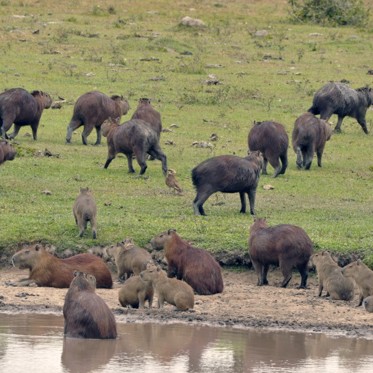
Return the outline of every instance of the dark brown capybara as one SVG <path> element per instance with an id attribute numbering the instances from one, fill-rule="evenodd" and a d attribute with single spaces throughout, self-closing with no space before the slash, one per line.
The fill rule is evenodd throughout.
<path id="1" fill-rule="evenodd" d="M 315 94 L 313 99 L 313 103 L 311 107 L 308 111 L 313 114 L 316 115 L 320 114 L 320 118 L 328 121 L 333 114 L 338 115 L 338 121 L 334 131 L 340 132 L 343 119 L 348 116 L 356 119 L 365 133 L 368 134 L 368 131 L 366 121 L 366 111 L 373 102 L 373 92 L 371 88 L 365 87 L 354 89 L 343 83 L 335 82 L 329 82 L 318 90 Z"/>
<path id="2" fill-rule="evenodd" d="M 1 140 L 0 143 L 0 165 L 7 161 L 9 161 L 14 160 L 14 159 L 16 155 L 16 151 L 14 147 L 7 141 L 5 140 Z"/>
<path id="3" fill-rule="evenodd" d="M 21 126 L 31 125 L 33 139 L 37 141 L 37 132 L 41 116 L 44 109 L 49 109 L 52 103 L 52 99 L 48 93 L 37 90 L 31 92 L 31 93 L 21 88 L 15 88 L 4 91 L 0 95 L 0 120 L 1 134 L 3 138 L 16 138 Z M 14 129 L 13 133 L 7 136 L 6 132 L 9 130 L 14 122 Z"/>
<path id="4" fill-rule="evenodd" d="M 363 301 L 363 306 L 367 312 L 372 313 L 373 313 L 373 296 L 370 296 L 366 297 Z"/>
<path id="5" fill-rule="evenodd" d="M 118 298 L 120 303 L 123 307 L 130 306 L 133 308 L 143 309 L 146 301 L 148 301 L 149 307 L 151 309 L 152 305 L 154 293 L 154 289 L 151 283 L 146 283 L 142 281 L 139 275 L 134 275 L 126 280 L 123 285 L 119 290 L 118 294 Z"/>
<path id="6" fill-rule="evenodd" d="M 94 275 L 96 279 L 98 288 L 111 288 L 113 283 L 110 271 L 102 259 L 94 255 L 86 253 L 75 255 L 71 257 L 63 259 L 58 258 L 48 252 L 38 244 L 23 249 L 14 254 L 12 258 L 13 265 L 17 266 L 21 269 L 30 269 L 29 279 L 24 279 L 10 285 L 19 286 L 27 286 L 34 283 L 39 286 L 45 287 L 68 288 L 74 276 L 74 270 L 82 271 Z"/>
<path id="7" fill-rule="evenodd" d="M 267 174 L 267 165 L 268 161 L 274 169 L 273 177 L 276 177 L 280 174 L 284 174 L 286 170 L 288 162 L 288 156 L 287 156 L 289 140 L 285 129 L 282 124 L 272 121 L 266 121 L 262 122 L 255 122 L 248 135 L 248 146 L 250 151 L 254 151 L 259 150 L 263 156 L 263 165 L 262 174 Z"/>
<path id="8" fill-rule="evenodd" d="M 127 113 L 129 109 L 128 101 L 123 96 L 115 95 L 110 97 L 99 91 L 92 91 L 84 94 L 79 97 L 75 104 L 72 118 L 67 128 L 66 142 L 70 144 L 73 132 L 74 131 L 81 126 L 85 126 L 82 133 L 82 141 L 84 145 L 87 145 L 87 138 L 95 127 L 96 130 L 97 138 L 95 145 L 99 145 L 101 142 L 101 126 L 104 121 L 110 117 L 115 118 L 119 118 Z"/>
<path id="9" fill-rule="evenodd" d="M 298 168 L 304 168 L 308 171 L 311 166 L 314 154 L 316 151 L 319 168 L 322 166 L 322 157 L 326 142 L 331 138 L 332 132 L 330 125 L 325 121 L 316 117 L 311 113 L 307 112 L 298 117 L 295 122 L 292 134 L 292 142 L 294 151 L 297 155 L 296 164 Z"/>
<path id="10" fill-rule="evenodd" d="M 138 106 L 131 119 L 140 119 L 150 124 L 157 133 L 159 138 L 162 130 L 162 125 L 161 116 L 159 112 L 152 107 L 150 99 L 146 98 L 139 98 Z"/>
<path id="11" fill-rule="evenodd" d="M 87 223 L 90 222 L 93 238 L 96 239 L 97 235 L 97 208 L 95 200 L 91 191 L 88 187 L 84 188 L 80 188 L 80 194 L 76 198 L 73 207 L 73 213 L 76 223 L 79 228 L 79 237 L 83 236 L 84 232 L 87 228 Z"/>
<path id="12" fill-rule="evenodd" d="M 254 268 L 258 277 L 257 286 L 268 285 L 267 274 L 270 265 L 279 265 L 281 271 L 283 275 L 282 288 L 287 286 L 292 277 L 292 270 L 295 266 L 299 270 L 301 277 L 301 283 L 299 288 L 306 288 L 308 273 L 308 263 L 313 251 L 313 244 L 306 232 L 301 228 L 295 225 L 283 224 L 269 227 L 265 218 L 257 218 L 250 227 L 249 244 L 249 254 Z"/>
<path id="13" fill-rule="evenodd" d="M 141 168 L 140 175 L 144 174 L 147 168 L 146 160 L 146 154 L 147 154 L 161 161 L 163 174 L 166 175 L 167 171 L 167 158 L 161 149 L 158 136 L 155 130 L 146 122 L 142 120 L 136 119 L 125 122 L 121 125 L 115 120 L 114 121 L 111 117 L 102 124 L 102 132 L 103 136 L 107 137 L 108 151 L 108 157 L 104 166 L 105 170 L 118 153 L 122 153 L 126 155 L 128 163 L 128 168 L 130 173 L 134 173 L 135 171 L 132 164 L 133 155 L 135 155 L 137 162 Z"/>
<path id="14" fill-rule="evenodd" d="M 224 155 L 213 157 L 204 161 L 195 167 L 192 171 L 192 180 L 197 192 L 197 194 L 193 202 L 194 212 L 197 215 L 206 215 L 203 206 L 204 202 L 214 193 L 218 192 L 229 193 L 239 193 L 241 202 L 241 213 L 246 213 L 246 206 L 245 193 L 247 193 L 250 205 L 250 213 L 254 216 L 256 191 L 263 162 L 263 157 L 259 151 L 249 152 L 248 156 L 242 158 L 234 155 Z"/>
<path id="15" fill-rule="evenodd" d="M 115 339 L 117 336 L 117 331 L 115 318 L 112 312 L 107 305 L 104 300 L 95 293 L 96 285 L 96 280 L 93 275 L 77 271 L 75 271 L 73 279 L 66 294 L 63 308 L 64 322 L 64 333 L 65 337 L 78 338 L 109 339 Z"/>
<path id="16" fill-rule="evenodd" d="M 209 295 L 223 292 L 224 285 L 220 266 L 210 253 L 202 249 L 194 247 L 189 243 L 181 238 L 173 228 L 169 230 L 161 233 L 152 239 L 152 245 L 159 247 L 163 247 L 166 260 L 168 264 L 168 268 L 167 273 L 169 277 L 175 277 L 186 282 L 200 295 Z"/>

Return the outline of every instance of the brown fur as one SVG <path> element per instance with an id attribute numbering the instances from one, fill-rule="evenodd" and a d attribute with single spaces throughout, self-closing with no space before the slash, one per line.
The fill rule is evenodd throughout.
<path id="1" fill-rule="evenodd" d="M 3 140 L 4 141 L 0 141 L 0 165 L 4 163 L 6 161 L 10 161 L 14 159 L 16 154 L 16 151 L 12 145 L 7 141 Z"/>
<path id="2" fill-rule="evenodd" d="M 373 296 L 370 296 L 366 297 L 363 301 L 363 305 L 366 311 L 370 313 L 373 313 Z"/>
<path id="3" fill-rule="evenodd" d="M 268 283 L 267 276 L 269 265 L 279 265 L 281 271 L 284 277 L 281 286 L 286 287 L 291 279 L 293 266 L 299 270 L 301 277 L 301 281 L 300 288 L 306 288 L 308 273 L 308 265 L 309 259 L 313 252 L 313 245 L 309 237 L 303 229 L 293 225 L 285 224 L 269 227 L 265 219 L 259 218 L 254 221 L 250 228 L 249 245 L 249 252 L 251 260 L 258 277 L 258 286 L 267 285 Z"/>
<path id="4" fill-rule="evenodd" d="M 166 185 L 170 188 L 179 193 L 182 193 L 182 188 L 181 188 L 175 175 L 176 173 L 174 170 L 170 169 L 167 170 L 167 175 L 165 181 Z"/>
<path id="5" fill-rule="evenodd" d="M 87 188 L 80 188 L 80 193 L 77 197 L 74 203 L 73 208 L 73 213 L 75 221 L 79 228 L 79 237 L 83 236 L 85 229 L 86 231 L 88 221 L 89 221 L 92 229 L 93 238 L 96 239 L 97 235 L 97 208 L 96 203 L 91 191 Z"/>
<path id="6" fill-rule="evenodd" d="M 146 300 L 149 304 L 149 308 L 153 307 L 152 306 L 154 291 L 152 284 L 146 283 L 142 281 L 139 275 L 136 275 L 129 278 L 125 281 L 123 285 L 120 289 L 118 293 L 118 298 L 120 303 L 123 307 L 130 306 L 134 308 L 138 308 L 143 309 Z"/>
<path id="7" fill-rule="evenodd" d="M 158 135 L 159 138 L 162 130 L 162 126 L 161 117 L 160 113 L 153 108 L 151 104 L 150 99 L 146 98 L 140 98 L 139 101 L 138 106 L 131 119 L 140 119 L 150 124 L 154 130 L 155 130 Z"/>

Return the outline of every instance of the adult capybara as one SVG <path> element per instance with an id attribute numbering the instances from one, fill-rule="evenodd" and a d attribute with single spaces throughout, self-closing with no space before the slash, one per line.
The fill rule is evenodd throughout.
<path id="1" fill-rule="evenodd" d="M 121 125 L 115 120 L 110 118 L 102 124 L 102 134 L 107 137 L 108 151 L 108 157 L 103 168 L 107 168 L 118 152 L 126 155 L 128 163 L 128 168 L 130 173 L 134 173 L 135 171 L 132 164 L 133 155 L 135 155 L 137 162 L 141 168 L 140 175 L 144 174 L 147 168 L 146 160 L 146 154 L 148 154 L 154 158 L 160 160 L 162 163 L 162 171 L 165 176 L 167 172 L 167 158 L 161 149 L 157 132 L 146 122 L 142 120 L 136 119 L 125 122 Z"/>
<path id="2" fill-rule="evenodd" d="M 146 98 L 139 98 L 138 106 L 131 119 L 139 119 L 143 120 L 151 125 L 153 129 L 157 132 L 159 138 L 162 130 L 162 125 L 161 116 L 159 112 L 152 107 L 150 99 Z"/>
<path id="3" fill-rule="evenodd" d="M 356 119 L 366 134 L 368 134 L 368 131 L 366 121 L 366 111 L 373 102 L 373 93 L 371 88 L 365 87 L 354 89 L 343 83 L 333 82 L 329 82 L 317 91 L 314 96 L 312 106 L 308 111 L 315 115 L 320 114 L 320 118 L 327 120 L 334 114 L 338 115 L 338 121 L 334 131 L 340 132 L 343 119 L 348 116 Z"/>
<path id="4" fill-rule="evenodd" d="M 193 202 L 194 212 L 197 215 L 206 215 L 203 206 L 204 202 L 214 193 L 218 192 L 229 193 L 239 193 L 241 202 L 241 213 L 246 213 L 246 205 L 245 194 L 247 192 L 250 206 L 250 213 L 254 216 L 256 191 L 263 162 L 263 157 L 259 151 L 248 153 L 248 156 L 242 158 L 234 155 L 224 155 L 213 157 L 204 161 L 195 167 L 192 171 L 192 180 L 197 192 L 197 194 Z"/>
<path id="5" fill-rule="evenodd" d="M 353 279 L 358 287 L 360 292 L 358 306 L 361 306 L 364 298 L 368 297 L 373 295 L 373 271 L 366 265 L 360 260 L 356 260 L 358 261 L 353 262 L 342 268 L 342 272 L 344 276 Z"/>
<path id="6" fill-rule="evenodd" d="M 93 275 L 77 271 L 75 271 L 73 279 L 66 294 L 63 308 L 64 322 L 64 333 L 65 337 L 80 338 L 109 339 L 115 339 L 117 336 L 117 331 L 115 318 L 112 312 L 107 305 L 104 300 L 95 293 L 96 288 L 95 283 L 96 281 Z"/>
<path id="7" fill-rule="evenodd" d="M 146 301 L 149 303 L 149 308 L 153 307 L 152 306 L 154 291 L 153 287 L 151 283 L 146 283 L 142 281 L 139 275 L 134 275 L 126 280 L 123 285 L 119 290 L 118 294 L 118 298 L 120 303 L 123 307 L 130 306 L 134 308 L 138 308 L 143 309 Z"/>
<path id="8" fill-rule="evenodd" d="M 272 121 L 265 121 L 263 122 L 255 122 L 248 135 L 248 146 L 250 151 L 254 151 L 259 150 L 263 156 L 263 165 L 262 174 L 267 174 L 267 167 L 268 161 L 275 170 L 274 171 L 273 177 L 276 177 L 280 174 L 284 174 L 286 170 L 288 162 L 287 151 L 288 153 L 288 136 L 284 127 L 282 124 Z"/>
<path id="9" fill-rule="evenodd" d="M 163 247 L 166 260 L 168 264 L 168 269 L 167 273 L 169 277 L 177 277 L 177 279 L 186 281 L 199 295 L 208 295 L 222 292 L 224 286 L 220 266 L 210 253 L 202 249 L 193 247 L 191 244 L 181 238 L 173 228 L 169 230 L 161 233 L 152 239 L 153 244 L 158 247 Z"/>
<path id="10" fill-rule="evenodd" d="M 369 313 L 373 313 L 373 296 L 368 296 L 370 297 L 366 297 L 363 301 L 363 306 L 367 312 L 368 311 Z"/>
<path id="11" fill-rule="evenodd" d="M 310 264 L 315 266 L 317 271 L 319 285 L 318 290 L 318 296 L 320 297 L 324 288 L 328 296 L 329 294 L 332 300 L 342 300 L 349 301 L 353 299 L 354 293 L 354 286 L 353 282 L 342 274 L 342 270 L 327 251 L 321 251 L 323 252 L 313 254 L 310 259 Z"/>
<path id="12" fill-rule="evenodd" d="M 95 145 L 99 145 L 101 142 L 101 126 L 104 121 L 110 117 L 115 118 L 119 118 L 127 113 L 129 109 L 128 101 L 123 96 L 115 95 L 110 97 L 99 91 L 92 91 L 86 93 L 79 97 L 75 104 L 72 118 L 67 128 L 66 142 L 70 144 L 73 131 L 81 126 L 85 126 L 82 133 L 82 141 L 84 145 L 87 145 L 87 138 L 94 128 L 96 129 L 97 139 Z"/>
<path id="13" fill-rule="evenodd" d="M 170 304 L 174 305 L 179 310 L 185 311 L 194 307 L 194 293 L 192 287 L 185 282 L 174 278 L 168 278 L 163 270 L 153 264 L 149 264 L 146 269 L 139 274 L 142 281 L 153 286 L 158 299 L 158 308 L 162 308 L 165 301 Z"/>
<path id="14" fill-rule="evenodd" d="M 297 156 L 296 163 L 297 167 L 309 170 L 311 166 L 314 154 L 316 151 L 319 168 L 321 167 L 322 157 L 326 142 L 331 138 L 332 131 L 330 125 L 325 121 L 316 117 L 311 113 L 307 112 L 298 117 L 295 122 L 292 134 L 292 140 L 293 148 Z"/>
<path id="15" fill-rule="evenodd" d="M 42 247 L 38 244 L 28 247 L 19 251 L 13 255 L 12 260 L 13 265 L 23 269 L 28 268 L 30 271 L 28 279 L 25 279 L 13 284 L 19 286 L 27 286 L 32 283 L 36 283 L 36 285 L 45 287 L 68 288 L 74 276 L 74 270 L 83 271 L 95 276 L 97 283 L 97 287 L 102 288 L 112 288 L 112 279 L 110 271 L 102 259 L 94 255 L 86 253 L 76 255 L 64 259 L 60 259 L 49 253 Z"/>
<path id="16" fill-rule="evenodd" d="M 5 140 L 1 140 L 0 143 L 0 165 L 7 161 L 10 161 L 14 159 L 16 155 L 16 151 L 12 145 L 7 141 Z"/>
<path id="17" fill-rule="evenodd" d="M 96 239 L 97 235 L 97 208 L 95 200 L 91 191 L 88 187 L 84 188 L 80 188 L 80 194 L 76 198 L 73 207 L 73 213 L 76 223 L 79 228 L 79 237 L 83 236 L 84 232 L 87 228 L 87 224 L 89 220 L 92 230 L 93 238 Z"/>
<path id="18" fill-rule="evenodd" d="M 30 125 L 32 130 L 33 139 L 37 141 L 37 132 L 41 116 L 44 109 L 49 109 L 53 101 L 48 93 L 37 90 L 33 91 L 30 93 L 21 88 L 15 88 L 4 91 L 0 95 L 0 123 L 2 138 L 16 138 L 21 126 Z M 9 130 L 14 122 L 14 130 L 11 135 L 7 136 L 6 133 Z"/>
<path id="19" fill-rule="evenodd" d="M 254 268 L 258 277 L 257 286 L 268 285 L 267 276 L 269 265 L 279 265 L 281 271 L 283 275 L 282 287 L 286 287 L 291 279 L 293 266 L 299 270 L 301 277 L 301 283 L 299 288 L 306 288 L 308 273 L 308 263 L 313 251 L 313 245 L 309 237 L 303 229 L 295 225 L 283 224 L 271 227 L 268 226 L 265 218 L 259 218 L 254 221 L 250 228 L 249 245 L 249 254 Z"/>

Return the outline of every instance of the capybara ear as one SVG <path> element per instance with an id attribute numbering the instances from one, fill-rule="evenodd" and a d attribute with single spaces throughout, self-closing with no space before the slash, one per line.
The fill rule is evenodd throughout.
<path id="1" fill-rule="evenodd" d="M 74 277 L 77 277 L 79 275 L 79 271 L 76 271 L 76 269 L 73 273 Z"/>
<path id="2" fill-rule="evenodd" d="M 360 265 L 361 264 L 361 260 L 359 258 L 357 261 L 357 265 Z"/>
<path id="3" fill-rule="evenodd" d="M 155 267 L 157 268 L 157 272 L 160 272 L 161 271 L 161 267 L 159 266 Z"/>
<path id="4" fill-rule="evenodd" d="M 38 244 L 35 245 L 35 250 L 38 251 L 41 249 L 41 246 Z"/>
<path id="5" fill-rule="evenodd" d="M 172 233 L 176 232 L 176 229 L 169 229 L 168 231 L 168 235 L 172 234 Z"/>

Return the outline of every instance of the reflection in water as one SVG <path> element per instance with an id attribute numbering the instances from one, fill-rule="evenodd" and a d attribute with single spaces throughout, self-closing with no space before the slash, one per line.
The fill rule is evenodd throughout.
<path id="1" fill-rule="evenodd" d="M 367 373 L 372 371 L 373 357 L 373 341 L 362 339 L 332 338 L 322 334 L 313 334 L 277 332 L 267 332 L 175 324 L 171 325 L 149 324 L 118 324 L 118 340 L 87 340 L 63 338 L 63 317 L 49 315 L 14 315 L 0 314 L 0 372 L 76 373 L 93 372 L 101 372 L 112 373 L 122 371 L 198 373 L 269 372 L 292 372 L 296 370 L 303 372 L 346 372 Z"/>

